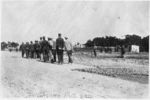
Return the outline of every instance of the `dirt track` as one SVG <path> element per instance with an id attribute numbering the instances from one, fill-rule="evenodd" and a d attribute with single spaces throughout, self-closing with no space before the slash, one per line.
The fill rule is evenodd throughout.
<path id="1" fill-rule="evenodd" d="M 134 82 L 112 77 L 99 75 L 90 73 L 85 73 L 77 71 L 72 71 L 72 69 L 81 68 L 92 68 L 92 67 L 84 65 L 74 64 L 70 65 L 70 64 L 59 65 L 55 64 L 45 63 L 41 62 L 36 59 L 29 59 L 21 58 L 19 53 L 14 52 L 2 51 L 1 54 L 1 60 L 2 64 L 1 68 L 2 72 L 1 74 L 3 91 L 3 97 L 45 97 L 62 98 L 66 98 L 70 97 L 75 98 L 147 98 L 148 96 L 148 84 L 141 84 L 137 82 Z"/>

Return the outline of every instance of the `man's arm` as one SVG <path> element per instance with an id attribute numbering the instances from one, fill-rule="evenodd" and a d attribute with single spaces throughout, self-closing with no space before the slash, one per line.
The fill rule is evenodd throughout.
<path id="1" fill-rule="evenodd" d="M 62 49 L 66 48 L 65 47 L 65 43 L 63 39 L 62 40 Z"/>
<path id="2" fill-rule="evenodd" d="M 58 39 L 56 39 L 56 47 L 58 44 Z"/>
<path id="3" fill-rule="evenodd" d="M 64 42 L 64 47 L 67 52 L 66 42 Z"/>
<path id="4" fill-rule="evenodd" d="M 22 50 L 22 46 L 21 44 L 19 50 L 21 51 Z"/>

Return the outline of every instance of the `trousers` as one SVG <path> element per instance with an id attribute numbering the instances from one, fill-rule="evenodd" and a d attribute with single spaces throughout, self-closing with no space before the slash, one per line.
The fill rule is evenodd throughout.
<path id="1" fill-rule="evenodd" d="M 63 50 L 59 49 L 57 50 L 58 60 L 58 64 L 63 64 Z"/>
<path id="2" fill-rule="evenodd" d="M 56 49 L 52 49 L 53 59 L 54 62 L 56 62 Z"/>
<path id="3" fill-rule="evenodd" d="M 72 56 L 72 51 L 70 49 L 68 52 L 67 50 L 68 59 L 68 63 L 73 63 Z"/>

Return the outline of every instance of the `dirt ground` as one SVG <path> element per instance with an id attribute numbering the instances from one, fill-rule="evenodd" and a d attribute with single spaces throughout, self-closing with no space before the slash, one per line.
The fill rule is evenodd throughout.
<path id="1" fill-rule="evenodd" d="M 74 64 L 67 64 L 67 58 L 65 55 L 65 64 L 61 65 L 46 63 L 41 62 L 37 59 L 31 59 L 21 58 L 21 53 L 4 51 L 1 51 L 1 77 L 2 93 L 2 97 L 9 98 L 36 98 L 40 97 L 47 98 L 47 97 L 54 98 L 114 98 L 112 99 L 119 98 L 125 99 L 130 98 L 130 99 L 137 98 L 148 98 L 148 92 L 149 86 L 148 82 L 149 72 L 148 59 L 145 60 L 137 59 L 136 60 L 129 57 L 124 59 L 113 58 L 96 58 L 85 56 L 85 54 L 74 54 Z M 112 77 L 107 75 L 99 74 L 83 71 L 78 71 L 79 69 L 108 68 L 119 68 L 117 67 L 124 68 L 134 68 L 136 75 L 143 75 L 147 76 L 144 83 L 137 81 L 125 79 L 118 77 Z"/>

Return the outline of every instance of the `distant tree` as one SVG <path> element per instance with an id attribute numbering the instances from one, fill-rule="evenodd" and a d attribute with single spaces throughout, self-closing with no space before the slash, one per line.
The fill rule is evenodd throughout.
<path id="1" fill-rule="evenodd" d="M 149 52 L 149 36 L 144 37 L 141 41 L 141 51 L 144 51 Z"/>
<path id="2" fill-rule="evenodd" d="M 94 45 L 93 41 L 89 40 L 88 40 L 85 45 L 87 47 L 92 47 Z"/>
<path id="3" fill-rule="evenodd" d="M 139 51 L 147 51 L 148 53 L 149 49 L 149 37 L 150 36 L 144 37 L 142 40 L 140 36 L 136 35 L 132 34 L 134 35 L 125 35 L 125 39 L 122 39 L 111 36 L 101 37 L 96 37 L 92 40 L 88 40 L 85 45 L 87 46 L 85 47 L 90 47 L 94 45 L 95 44 L 97 46 L 109 47 L 112 46 L 120 46 L 125 45 L 126 48 L 128 44 L 129 45 L 139 45 L 141 50 Z"/>
<path id="4" fill-rule="evenodd" d="M 140 45 L 141 41 L 141 37 L 137 35 L 125 35 L 126 39 L 125 37 L 125 43 L 128 45 Z"/>
<path id="5" fill-rule="evenodd" d="M 93 39 L 93 42 L 98 46 L 115 46 L 119 44 L 119 39 L 115 37 L 109 36 L 104 37 L 106 38 L 102 37 L 97 37 Z"/>
<path id="6" fill-rule="evenodd" d="M 15 48 L 19 46 L 19 44 L 14 42 L 13 43 L 12 41 L 11 46 Z"/>
<path id="7" fill-rule="evenodd" d="M 118 39 L 118 41 L 117 45 L 123 46 L 121 45 L 127 45 L 126 41 L 124 40 L 126 39 Z"/>
<path id="8" fill-rule="evenodd" d="M 106 38 L 107 42 L 106 41 L 108 47 L 109 46 L 114 46 L 118 45 L 119 39 L 118 39 L 115 37 L 111 36 L 107 36 Z"/>

